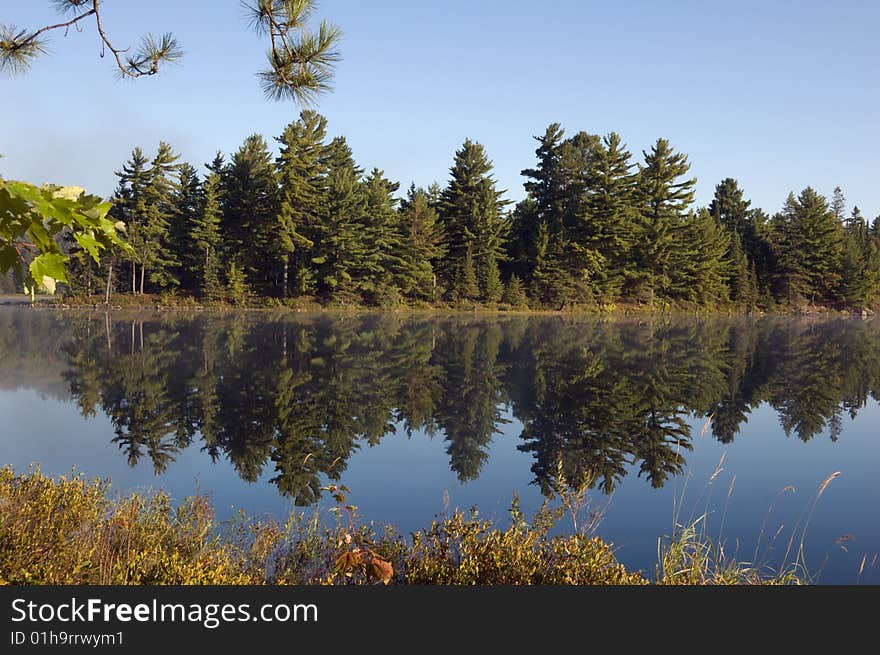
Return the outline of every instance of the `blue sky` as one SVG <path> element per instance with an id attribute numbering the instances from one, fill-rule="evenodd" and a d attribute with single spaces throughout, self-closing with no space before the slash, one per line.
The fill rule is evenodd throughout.
<path id="1" fill-rule="evenodd" d="M 700 205 L 710 201 L 716 182 L 729 175 L 738 179 L 755 206 L 776 212 L 789 192 L 811 185 L 829 196 L 835 185 L 870 218 L 880 213 L 880 91 L 875 29 L 880 22 L 880 2 L 872 1 L 619 2 L 486 0 L 400 1 L 323 0 L 319 13 L 337 23 L 345 32 L 334 92 L 321 100 L 318 109 L 328 117 L 331 135 L 345 134 L 362 166 L 377 166 L 404 185 L 446 181 L 454 150 L 468 137 L 483 142 L 495 163 L 497 178 L 512 200 L 523 197 L 521 170 L 534 164 L 534 136 L 555 120 L 571 132 L 620 133 L 636 155 L 662 135 L 690 157 Z M 247 30 L 238 0 L 156 0 L 150 3 L 106 0 L 105 23 L 117 45 L 134 42 L 144 32 L 174 31 L 188 53 L 181 64 L 154 78 L 117 82 L 109 58 L 101 59 L 94 27 L 52 39 L 52 56 L 40 59 L 26 76 L 0 78 L 0 174 L 10 178 L 84 185 L 96 193 L 109 194 L 116 182 L 113 175 L 137 144 L 152 153 L 160 138 L 170 141 L 186 160 L 202 165 L 218 150 L 233 152 L 247 135 L 258 131 L 271 140 L 300 111 L 294 105 L 265 102 L 254 74 L 263 61 L 264 43 Z M 37 27 L 57 18 L 47 0 L 3 0 L 0 22 Z"/>

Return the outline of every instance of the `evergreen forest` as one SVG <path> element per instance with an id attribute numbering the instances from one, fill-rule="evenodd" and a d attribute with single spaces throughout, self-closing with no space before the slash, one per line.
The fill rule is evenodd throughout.
<path id="1" fill-rule="evenodd" d="M 68 292 L 76 297 L 115 293 L 192 297 L 206 303 L 287 304 L 310 302 L 338 306 L 480 306 L 525 309 L 613 308 L 622 304 L 659 308 L 708 307 L 747 311 L 818 305 L 843 309 L 868 309 L 880 301 L 880 217 L 869 220 L 835 188 L 829 199 L 810 186 L 789 194 L 775 214 L 753 206 L 735 178 L 721 180 L 708 207 L 696 207 L 689 158 L 662 138 L 636 159 L 619 135 L 567 134 L 559 124 L 551 124 L 537 142 L 535 165 L 522 171 L 526 198 L 512 207 L 493 177 L 493 163 L 483 145 L 469 139 L 455 152 L 446 183 L 403 189 L 380 170 L 360 167 L 344 137 L 328 138 L 326 118 L 307 109 L 275 138 L 275 149 L 259 134 L 250 135 L 232 156 L 218 155 L 202 169 L 183 161 L 170 144 L 161 141 L 154 153 L 135 148 L 119 169 L 110 217 L 125 224 L 129 250 L 109 248 L 97 263 L 79 241 L 68 238 L 62 247 L 70 255 Z"/>

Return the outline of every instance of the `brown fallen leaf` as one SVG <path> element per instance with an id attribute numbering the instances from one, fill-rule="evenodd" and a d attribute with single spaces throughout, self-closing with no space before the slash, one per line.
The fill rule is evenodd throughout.
<path id="1" fill-rule="evenodd" d="M 389 584 L 393 575 L 393 568 L 390 562 L 389 562 L 377 557 L 372 557 L 369 564 L 369 577 L 381 581 L 385 586 Z"/>

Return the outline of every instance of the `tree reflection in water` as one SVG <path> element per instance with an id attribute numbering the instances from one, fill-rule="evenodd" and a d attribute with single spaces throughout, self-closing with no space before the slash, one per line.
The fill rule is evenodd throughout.
<path id="1" fill-rule="evenodd" d="M 846 319 L 816 321 L 789 318 L 685 320 L 644 319 L 615 321 L 562 317 L 409 317 L 394 315 L 283 317 L 240 315 L 147 318 L 96 314 L 59 315 L 21 310 L 0 312 L 0 377 L 7 386 L 26 385 L 31 377 L 47 393 L 72 395 L 84 417 L 103 411 L 115 426 L 114 442 L 133 466 L 147 459 L 160 474 L 183 448 L 199 447 L 213 459 L 227 458 L 242 478 L 253 482 L 271 465 L 274 485 L 301 506 L 318 499 L 323 476 L 340 479 L 353 452 L 396 431 L 445 439 L 450 466 L 462 481 L 478 478 L 494 436 L 511 417 L 522 425 L 519 449 L 532 455 L 534 480 L 546 494 L 552 489 L 559 459 L 569 480 L 578 481 L 588 472 L 603 491 L 611 492 L 633 465 L 656 488 L 683 471 L 691 444 L 691 424 L 711 417 L 710 432 L 722 443 L 732 442 L 753 409 L 766 402 L 775 409 L 784 432 L 806 442 L 827 430 L 833 440 L 840 438 L 843 414 L 856 415 L 869 399 L 880 396 L 880 329 L 875 323 Z"/>

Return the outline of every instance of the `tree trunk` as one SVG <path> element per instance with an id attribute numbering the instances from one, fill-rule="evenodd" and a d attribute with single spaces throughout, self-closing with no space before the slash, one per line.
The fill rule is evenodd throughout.
<path id="1" fill-rule="evenodd" d="M 282 299 L 286 298 L 288 294 L 288 279 L 289 259 L 289 255 L 285 254 L 284 259 L 283 265 L 282 282 Z"/>
<path id="2" fill-rule="evenodd" d="M 136 278 L 136 274 L 137 266 L 136 262 L 132 262 L 131 267 L 131 285 L 132 295 L 137 295 Z"/>
<path id="3" fill-rule="evenodd" d="M 111 285 L 113 269 L 113 265 L 114 264 L 110 263 L 108 270 L 104 304 L 109 304 L 110 293 L 111 289 Z"/>
<path id="4" fill-rule="evenodd" d="M 143 295 L 144 293 L 144 287 L 145 269 L 145 265 L 141 264 L 140 275 L 140 294 Z"/>

